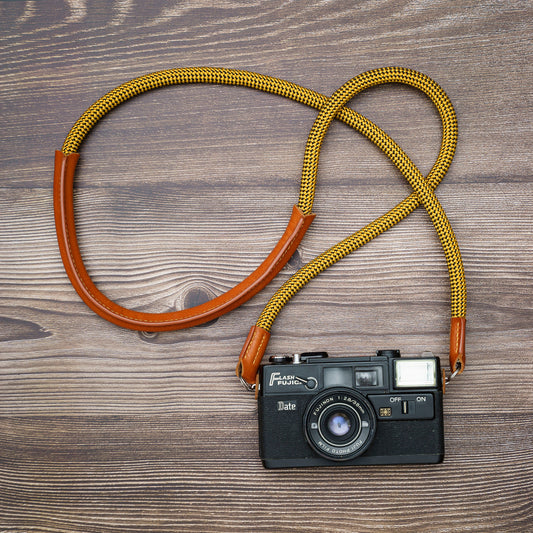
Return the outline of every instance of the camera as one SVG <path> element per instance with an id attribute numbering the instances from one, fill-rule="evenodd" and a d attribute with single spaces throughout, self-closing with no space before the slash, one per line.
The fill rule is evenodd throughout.
<path id="1" fill-rule="evenodd" d="M 442 400 L 443 391 L 439 358 L 429 353 L 430 357 L 410 358 L 401 357 L 399 350 L 379 350 L 375 356 L 361 357 L 328 358 L 327 352 L 310 352 L 286 357 L 276 356 L 270 358 L 271 363 L 260 368 L 258 400 L 260 455 L 265 468 L 311 467 L 316 466 L 436 463 L 443 461 L 444 451 Z"/>

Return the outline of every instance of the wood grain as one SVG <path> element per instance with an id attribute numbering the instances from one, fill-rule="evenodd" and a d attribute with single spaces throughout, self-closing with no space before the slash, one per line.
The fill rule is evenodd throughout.
<path id="1" fill-rule="evenodd" d="M 0 494 L 0 532 L 314 532 L 527 532 L 532 530 L 533 290 L 531 123 L 531 9 L 526 2 L 408 1 L 250 2 L 34 1 L 0 0 Z M 446 459 L 442 465 L 265 471 L 258 458 L 256 401 L 239 386 L 233 371 L 245 335 L 276 288 L 305 262 L 395 205 L 410 192 L 393 166 L 372 144 L 342 124 L 332 124 L 321 154 L 315 209 L 317 217 L 296 255 L 271 285 L 239 309 L 205 326 L 177 332 L 146 334 L 122 330 L 96 317 L 78 298 L 65 275 L 54 236 L 51 183 L 53 155 L 80 114 L 106 91 L 138 75 L 170 67 L 208 65 L 248 69 L 284 78 L 329 95 L 350 77 L 371 68 L 396 64 L 421 70 L 441 84 L 455 104 L 461 135 L 452 168 L 437 190 L 462 248 L 468 283 L 467 371 L 450 386 L 445 398 Z M 76 209 L 80 243 L 90 273 L 107 295 L 128 307 L 151 311 L 184 308 L 222 293 L 255 269 L 281 235 L 297 197 L 305 140 L 317 113 L 293 102 L 243 88 L 194 86 L 164 88 L 133 99 L 100 122 L 83 144 L 76 180 Z M 291 301 L 275 324 L 269 354 L 326 348 L 332 356 L 372 354 L 378 348 L 397 347 L 410 356 L 429 349 L 446 360 L 449 298 L 445 261 L 427 215 L 420 209 L 395 228 L 319 276 Z M 373 88 L 350 103 L 388 132 L 426 173 L 439 152 L 440 124 L 431 103 L 409 87 Z"/>

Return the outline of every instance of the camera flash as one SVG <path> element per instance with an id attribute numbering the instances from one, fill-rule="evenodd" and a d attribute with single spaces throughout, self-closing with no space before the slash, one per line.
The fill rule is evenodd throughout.
<path id="1" fill-rule="evenodd" d="M 436 372 L 436 363 L 435 359 L 398 359 L 394 361 L 395 367 L 395 388 L 437 387 Z"/>

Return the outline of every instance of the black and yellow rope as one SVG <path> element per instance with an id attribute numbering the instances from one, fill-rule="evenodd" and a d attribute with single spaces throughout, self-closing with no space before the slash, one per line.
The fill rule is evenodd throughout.
<path id="1" fill-rule="evenodd" d="M 317 109 L 319 113 L 309 135 L 305 151 L 298 207 L 307 215 L 312 210 L 321 144 L 334 117 L 356 129 L 379 147 L 391 160 L 411 185 L 414 192 L 388 212 L 323 253 L 304 266 L 279 288 L 260 315 L 257 325 L 268 331 L 284 305 L 307 283 L 325 269 L 396 224 L 421 204 L 425 207 L 435 227 L 445 254 L 450 277 L 452 317 L 464 317 L 466 313 L 466 288 L 460 251 L 448 220 L 434 192 L 450 166 L 457 142 L 457 122 L 453 107 L 444 91 L 429 77 L 410 69 L 393 67 L 371 70 L 353 78 L 337 90 L 330 98 L 290 82 L 247 71 L 221 68 L 194 67 L 164 70 L 140 77 L 121 85 L 98 100 L 83 114 L 70 131 L 61 150 L 66 155 L 77 152 L 84 139 L 98 121 L 116 106 L 137 95 L 162 86 L 197 83 L 222 84 L 244 86 L 283 96 Z M 419 89 L 429 97 L 438 110 L 442 123 L 442 140 L 439 155 L 428 176 L 424 177 L 403 151 L 387 134 L 365 117 L 345 105 L 350 99 L 367 88 L 386 83 L 403 83 Z"/>

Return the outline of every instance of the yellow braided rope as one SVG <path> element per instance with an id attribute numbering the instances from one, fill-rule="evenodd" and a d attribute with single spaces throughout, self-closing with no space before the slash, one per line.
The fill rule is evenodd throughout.
<path id="1" fill-rule="evenodd" d="M 298 207 L 306 214 L 312 212 L 320 148 L 330 123 L 335 117 L 356 129 L 379 147 L 391 160 L 411 185 L 414 192 L 390 211 L 318 256 L 298 271 L 278 289 L 263 311 L 256 325 L 269 331 L 278 314 L 291 297 L 319 273 L 396 224 L 422 203 L 433 222 L 445 254 L 450 277 L 452 317 L 464 317 L 466 313 L 466 288 L 460 251 L 448 220 L 433 191 L 443 178 L 451 163 L 457 142 L 457 122 L 453 107 L 444 91 L 431 78 L 410 69 L 394 67 L 382 68 L 366 72 L 347 82 L 329 98 L 321 94 L 287 81 L 251 72 L 224 68 L 193 67 L 165 70 L 142 76 L 119 86 L 102 97 L 83 114 L 70 131 L 61 150 L 66 155 L 77 152 L 85 137 L 101 118 L 119 104 L 141 93 L 167 85 L 198 83 L 222 84 L 244 86 L 283 96 L 320 110 L 308 138 L 305 152 Z M 365 117 L 343 105 L 366 88 L 385 83 L 403 83 L 419 89 L 429 97 L 438 110 L 442 123 L 442 140 L 439 155 L 428 176 L 424 177 L 403 151 L 387 134 Z"/>

